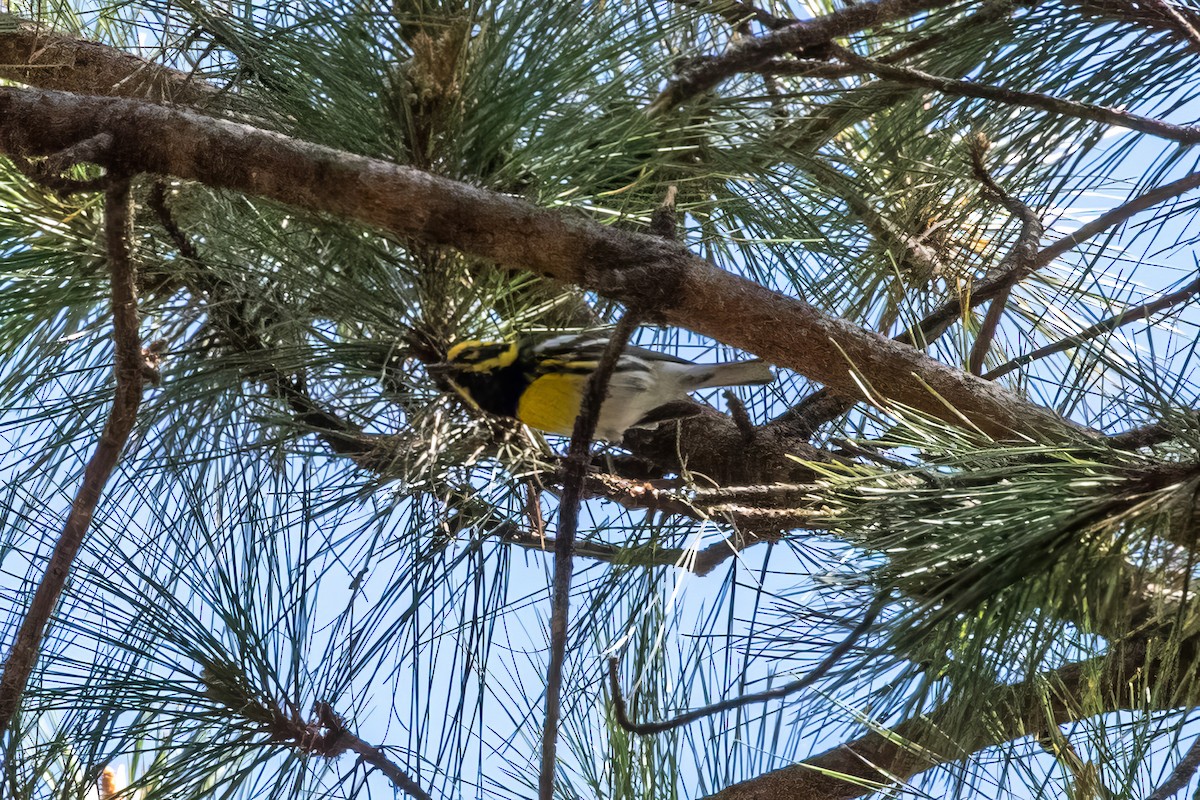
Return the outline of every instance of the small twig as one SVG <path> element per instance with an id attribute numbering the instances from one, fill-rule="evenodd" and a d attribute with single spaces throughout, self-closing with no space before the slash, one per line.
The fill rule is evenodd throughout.
<path id="1" fill-rule="evenodd" d="M 692 499 L 673 492 L 662 490 L 648 482 L 609 474 L 590 476 L 586 486 L 588 496 L 602 497 L 629 509 L 647 509 L 704 521 L 728 522 L 755 536 L 776 539 L 781 531 L 798 527 L 823 528 L 829 523 L 823 510 L 809 502 L 810 486 L 806 484 L 775 484 L 755 486 L 742 486 L 692 490 Z"/>
<path id="2" fill-rule="evenodd" d="M 990 144 L 982 134 L 976 134 L 971 143 L 970 152 L 973 175 L 985 188 L 988 193 L 996 198 L 1012 215 L 1020 220 L 1022 228 L 1019 240 L 1004 258 L 995 272 L 1004 274 L 1022 266 L 1037 255 L 1037 247 L 1043 228 L 1040 218 L 1024 203 L 1011 195 L 998 185 L 987 170 L 984 157 Z"/>
<path id="3" fill-rule="evenodd" d="M 1107 230 L 1125 222 L 1137 214 L 1167 200 L 1180 196 L 1200 186 L 1200 171 L 1195 171 L 1175 181 L 1148 191 L 1105 213 L 1071 233 L 1057 240 L 1042 250 L 1030 268 L 1036 269 L 1046 265 L 1078 245 Z"/>
<path id="4" fill-rule="evenodd" d="M 846 452 L 897 471 L 908 471 L 912 469 L 912 465 L 885 455 L 877 451 L 840 437 L 829 439 L 830 444 L 839 447 Z"/>
<path id="5" fill-rule="evenodd" d="M 847 64 L 899 84 L 933 89 L 947 94 L 995 101 L 1006 104 L 1032 108 L 1048 112 L 1125 128 L 1186 144 L 1200 143 L 1200 127 L 1178 125 L 1113 108 L 1067 100 L 1033 92 L 1013 90 L 976 82 L 949 78 L 930 74 L 912 68 L 885 64 L 879 61 L 866 58 L 834 44 L 833 51 L 838 58 Z"/>
<path id="6" fill-rule="evenodd" d="M 1200 291 L 1200 278 L 1197 278 L 1182 288 L 1152 301 L 1130 308 L 1090 326 L 1075 334 L 1022 355 L 986 373 L 983 377 L 990 380 L 1003 376 L 1027 364 L 1053 354 L 1068 350 L 1097 337 L 1139 320 L 1146 320 L 1152 315 L 1189 299 Z"/>
<path id="7" fill-rule="evenodd" d="M 1002 290 L 991 302 L 985 315 L 972 347 L 968 362 L 968 370 L 971 374 L 980 375 L 987 355 L 1005 311 L 1011 294 L 1011 285 Z"/>
<path id="8" fill-rule="evenodd" d="M 993 299 L 974 343 L 969 360 L 969 372 L 979 375 L 1003 315 L 1011 292 L 1019 276 L 1026 273 L 1029 264 L 1036 258 L 1038 245 L 1044 230 L 1040 218 L 1025 204 L 1009 194 L 996 183 L 988 171 L 984 159 L 989 143 L 981 133 L 972 138 L 970 152 L 973 174 L 990 195 L 994 196 L 1014 216 L 1021 221 L 1021 231 L 1017 240 L 993 272 L 999 279 L 1009 279 Z"/>
<path id="9" fill-rule="evenodd" d="M 139 338 L 136 287 L 136 267 L 131 253 L 132 213 L 129 179 L 125 177 L 114 181 L 105 194 L 105 235 L 111 283 L 116 388 L 114 402 L 104 429 L 84 472 L 83 479 L 55 548 L 7 657 L 0 680 L 0 738 L 7 729 L 18 707 L 39 654 L 46 626 L 56 606 L 76 556 L 81 546 L 104 488 L 133 429 L 145 379 L 145 362 Z"/>
<path id="10" fill-rule="evenodd" d="M 723 394 L 732 419 L 740 432 L 744 442 L 748 444 L 752 442 L 756 435 L 756 431 L 744 404 L 732 390 L 726 390 Z"/>
<path id="11" fill-rule="evenodd" d="M 995 0 L 985 3 L 977 10 L 964 16 L 958 21 L 948 26 L 939 26 L 936 32 L 922 37 L 903 47 L 879 57 L 878 62 L 886 64 L 902 63 L 941 45 L 948 41 L 955 41 L 968 31 L 978 31 L 980 27 L 1010 16 L 1017 5 L 1009 0 Z M 771 74 L 833 79 L 862 74 L 865 70 L 845 64 L 834 63 L 824 59 L 808 58 L 770 60 L 755 71 Z"/>
<path id="12" fill-rule="evenodd" d="M 48 178 L 55 176 L 76 165 L 83 163 L 100 163 L 112 149 L 114 142 L 113 136 L 106 132 L 101 132 L 49 156 L 39 165 Z M 125 180 L 127 176 L 115 176 L 119 180 Z"/>
<path id="13" fill-rule="evenodd" d="M 824 59 L 816 58 L 796 58 L 794 59 L 773 59 L 752 70 L 765 76 L 836 79 L 862 74 L 864 70 L 844 64 L 832 63 Z"/>
<path id="14" fill-rule="evenodd" d="M 1167 778 L 1146 800 L 1169 800 L 1186 787 L 1195 773 L 1200 769 L 1200 738 L 1197 738 Z"/>
<path id="15" fill-rule="evenodd" d="M 619 660 L 615 656 L 609 659 L 609 678 L 615 717 L 619 725 L 626 730 L 643 735 L 652 735 L 679 727 L 708 716 L 752 704 L 781 698 L 809 687 L 825 676 L 874 623 L 885 603 L 880 596 L 872 604 L 861 622 L 812 670 L 803 677 L 776 688 L 725 700 L 690 711 L 667 720 L 635 724 L 629 717 L 619 683 Z"/>
<path id="16" fill-rule="evenodd" d="M 674 240 L 678 239 L 676 205 L 676 199 L 678 190 L 676 185 L 672 184 L 667 187 L 664 199 L 652 214 L 650 225 L 650 233 L 669 240 Z"/>
<path id="17" fill-rule="evenodd" d="M 348 730 L 343 720 L 326 701 L 315 702 L 313 710 L 314 718 L 304 719 L 295 703 L 287 701 L 287 713 L 277 701 L 252 689 L 237 670 L 217 663 L 204 664 L 201 676 L 206 696 L 265 733 L 270 741 L 309 754 L 334 760 L 349 751 L 357 753 L 362 761 L 380 770 L 394 786 L 417 800 L 432 800 L 431 796 L 423 789 L 398 765 L 389 759 L 382 749 L 369 744 Z"/>
<path id="18" fill-rule="evenodd" d="M 769 544 L 780 540 L 781 534 L 737 535 L 728 539 L 716 542 L 698 550 L 690 548 L 664 548 L 653 545 L 620 546 L 604 542 L 575 542 L 573 557 L 641 568 L 667 567 L 678 568 L 702 578 L 722 564 L 750 547 L 760 544 Z M 499 529 L 500 536 L 504 541 L 523 548 L 544 552 L 554 552 L 556 540 L 509 525 Z"/>
<path id="19" fill-rule="evenodd" d="M 590 458 L 590 447 L 610 378 L 631 334 L 638 323 L 638 314 L 631 308 L 624 315 L 614 331 L 596 369 L 589 377 L 574 428 L 565 464 L 558 531 L 555 543 L 554 576 L 550 630 L 550 652 L 547 670 L 546 715 L 542 738 L 542 755 L 539 782 L 539 800 L 553 800 L 556 771 L 556 748 L 560 711 L 562 675 L 568 634 L 569 597 L 573 565 L 572 558 L 580 505 Z"/>
<path id="20" fill-rule="evenodd" d="M 546 543 L 546 528 L 540 504 L 539 490 L 534 480 L 531 479 L 525 482 L 526 492 L 526 512 L 532 532 L 540 542 Z"/>

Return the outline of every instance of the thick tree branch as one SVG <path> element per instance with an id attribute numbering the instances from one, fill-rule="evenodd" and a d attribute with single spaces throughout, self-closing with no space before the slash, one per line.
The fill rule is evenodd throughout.
<path id="1" fill-rule="evenodd" d="M 824 313 L 800 300 L 784 296 L 717 268 L 672 242 L 617 230 L 535 207 L 520 200 L 393 164 L 347 154 L 243 125 L 155 104 L 0 87 L 0 150 L 39 153 L 61 149 L 102 132 L 112 133 L 115 144 L 113 163 L 261 196 L 374 225 L 431 245 L 449 245 L 468 253 L 578 284 L 625 303 L 645 303 L 661 311 L 661 319 L 749 350 L 778 365 L 792 368 L 846 395 L 864 397 L 859 374 L 881 395 L 959 424 L 963 419 L 1004 438 L 1016 432 L 1060 435 L 1069 428 L 1059 417 L 992 384 Z"/>
<path id="2" fill-rule="evenodd" d="M 704 476 L 721 485 L 743 485 L 776 481 L 795 482 L 810 480 L 814 474 L 805 462 L 822 462 L 831 460 L 828 453 L 810 444 L 805 436 L 798 436 L 790 429 L 768 425 L 754 427 L 754 436 L 747 442 L 743 431 L 733 418 L 701 404 L 697 415 L 652 429 L 630 430 L 625 437 L 622 444 L 640 457 L 671 471 L 686 469 Z"/>
<path id="3" fill-rule="evenodd" d="M 130 247 L 132 206 L 128 179 L 117 179 L 105 194 L 105 235 L 111 283 L 116 390 L 112 409 L 95 450 L 85 469 L 82 483 L 75 497 L 62 532 L 9 652 L 0 679 L 0 738 L 8 728 L 17 710 L 39 654 L 45 630 L 56 606 L 105 486 L 133 429 L 146 375 L 146 363 L 139 339 L 136 288 L 136 269 Z"/>
<path id="4" fill-rule="evenodd" d="M 0 150 L 43 154 L 107 131 L 116 143 L 111 161 L 150 172 L 201 181 L 213 187 L 233 189 L 379 227 L 426 244 L 447 245 L 511 268 L 525 269 L 580 285 L 625 303 L 646 303 L 661 311 L 661 319 L 753 352 L 773 363 L 796 370 L 848 396 L 866 397 L 859 375 L 880 395 L 959 424 L 966 420 L 991 434 L 1007 437 L 1016 432 L 1059 436 L 1069 427 L 1052 412 L 1025 401 L 1002 388 L 822 312 L 799 299 L 787 297 L 715 267 L 675 243 L 612 229 L 533 206 L 524 201 L 401 166 L 336 151 L 237 123 L 206 117 L 191 111 L 136 102 L 3 87 L 0 91 Z"/>

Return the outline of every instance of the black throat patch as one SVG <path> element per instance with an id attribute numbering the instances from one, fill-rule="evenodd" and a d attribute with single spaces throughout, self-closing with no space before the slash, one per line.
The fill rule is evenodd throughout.
<path id="1" fill-rule="evenodd" d="M 452 376 L 453 381 L 463 388 L 481 408 L 490 413 L 501 416 L 516 417 L 519 399 L 530 381 L 518 362 L 506 367 L 484 373 L 461 372 Z"/>

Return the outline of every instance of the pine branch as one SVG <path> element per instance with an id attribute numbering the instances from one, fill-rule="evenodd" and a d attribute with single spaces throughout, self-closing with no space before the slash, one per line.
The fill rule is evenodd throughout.
<path id="1" fill-rule="evenodd" d="M 1134 322 L 1148 320 L 1152 315 L 1187 301 L 1200 292 L 1200 277 L 1181 288 L 1154 300 L 1127 309 L 1090 326 L 1073 335 L 1020 356 L 988 372 L 984 377 L 991 380 L 1001 377 L 1023 366 L 1051 355 L 1077 347 L 1085 342 Z"/>
<path id="2" fill-rule="evenodd" d="M 1194 50 L 1200 53 L 1200 32 L 1195 24 L 1190 20 L 1169 0 L 1150 0 L 1150 5 L 1155 6 L 1161 10 L 1164 16 L 1173 23 L 1173 27 L 1191 44 Z"/>
<path id="3" fill-rule="evenodd" d="M 1017 240 L 997 267 L 985 281 L 997 281 L 998 287 L 991 297 L 993 302 L 971 354 L 969 372 L 978 375 L 1005 306 L 1008 293 L 1016 281 L 1030 272 L 1031 263 L 1038 258 L 1037 247 L 1044 229 L 1040 220 L 1025 204 L 1008 194 L 991 178 L 982 161 L 984 145 L 977 139 L 972 150 L 972 165 L 975 176 L 1021 223 L 1021 231 Z M 769 429 L 788 431 L 800 438 L 809 439 L 820 426 L 849 411 L 856 401 L 824 388 L 811 394 L 767 425 Z M 918 327 L 900 334 L 894 340 L 920 348 L 926 347 L 943 334 L 955 317 L 945 316 L 943 307 L 929 316 Z M 917 263 L 936 270 L 939 266 L 934 253 L 910 236 L 899 239 L 905 247 L 907 256 Z M 875 235 L 897 235 L 885 229 L 885 224 L 873 209 L 861 202 L 851 201 L 851 206 Z M 978 289 L 972 289 L 970 307 L 983 303 Z"/>
<path id="4" fill-rule="evenodd" d="M 913 68 L 886 64 L 880 61 L 862 57 L 844 48 L 835 46 L 835 55 L 847 64 L 863 71 L 902 85 L 936 90 L 947 95 L 989 100 L 1005 104 L 1036 109 L 1059 115 L 1092 121 L 1133 130 L 1188 145 L 1200 143 L 1200 127 L 1177 125 L 1118 109 L 1066 100 L 1039 93 L 1015 90 L 970 81 L 953 79 L 929 74 Z"/>
<path id="5" fill-rule="evenodd" d="M 285 711 L 275 699 L 262 696 L 249 688 L 244 678 L 234 670 L 214 664 L 206 664 L 202 672 L 205 695 L 266 734 L 268 740 L 306 754 L 333 760 L 348 752 L 357 753 L 361 761 L 381 771 L 395 787 L 417 800 L 432 800 L 431 796 L 400 766 L 388 758 L 382 749 L 374 746 L 349 731 L 344 721 L 326 701 L 319 701 L 314 704 L 312 719 L 303 719 L 294 703 L 287 703 L 291 713 Z"/>
<path id="6" fill-rule="evenodd" d="M 432 800 L 432 796 L 421 787 L 398 765 L 387 757 L 383 750 L 370 744 L 347 730 L 343 720 L 334 712 L 328 703 L 318 702 L 315 708 L 320 725 L 324 729 L 322 746 L 311 750 L 319 755 L 334 756 L 343 749 L 358 754 L 361 760 L 382 772 L 394 786 L 417 800 Z"/>
<path id="7" fill-rule="evenodd" d="M 576 541 L 573 548 L 573 557 L 640 568 L 673 567 L 703 576 L 746 549 L 758 544 L 778 542 L 784 538 L 784 531 L 805 525 L 810 517 L 815 519 L 820 512 L 797 509 L 780 512 L 776 517 L 771 510 L 745 506 L 745 517 L 763 525 L 765 529 L 756 532 L 734 529 L 729 538 L 699 550 L 692 548 L 667 548 L 652 544 L 630 544 L 618 545 L 600 541 Z M 468 493 L 455 494 L 453 506 L 457 510 L 447 521 L 448 534 L 455 535 L 466 528 L 479 526 L 488 535 L 512 545 L 541 552 L 556 552 L 557 541 L 539 529 L 525 530 L 510 519 L 502 516 Z M 587 482 L 588 496 L 604 496 L 630 508 L 649 508 L 697 519 L 712 519 L 681 500 L 638 500 L 643 497 L 662 496 L 659 492 L 636 493 L 630 489 L 624 502 L 608 491 L 597 494 L 594 490 L 598 479 L 592 478 Z M 600 476 L 605 483 L 611 482 L 614 476 Z M 767 526 L 776 523 L 770 530 Z"/>
<path id="8" fill-rule="evenodd" d="M 1134 450 L 1169 441 L 1179 435 L 1179 426 L 1161 422 L 1155 422 L 1133 428 L 1129 430 L 1110 436 L 1108 440 L 1111 445 L 1117 449 Z M 1200 424 L 1200 412 L 1192 410 L 1189 414 L 1192 425 Z"/>
<path id="9" fill-rule="evenodd" d="M 361 468 L 383 473 L 391 462 L 390 452 L 395 444 L 395 437 L 381 434 L 367 434 L 354 425 L 319 405 L 307 391 L 302 377 L 288 375 L 273 368 L 260 375 L 274 396 L 284 401 L 292 411 L 295 424 L 325 442 L 331 452 L 349 458 Z M 148 204 L 181 255 L 198 267 L 205 267 L 196 246 L 179 225 L 166 201 L 166 190 L 163 181 L 155 181 L 148 198 Z M 266 353 L 269 349 L 250 321 L 238 315 L 242 303 L 234 301 L 224 308 L 223 321 L 229 330 L 231 349 L 241 354 L 250 355 Z M 207 273 L 203 278 L 193 279 L 190 289 L 221 301 L 236 300 L 237 293 L 233 286 Z"/>
<path id="10" fill-rule="evenodd" d="M 636 723 L 629 718 L 619 679 L 619 659 L 613 656 L 608 660 L 609 686 L 615 718 L 620 726 L 626 730 L 644 736 L 665 732 L 716 714 L 754 704 L 782 698 L 811 687 L 827 674 L 873 625 L 885 603 L 884 598 L 876 598 L 861 622 L 814 668 L 800 678 L 775 688 L 724 700 L 679 715 L 669 719 L 654 722 Z"/>
<path id="11" fill-rule="evenodd" d="M 1042 250 L 1035 261 L 1030 265 L 1030 269 L 1035 270 L 1050 263 L 1084 242 L 1124 223 L 1136 215 L 1161 203 L 1178 197 L 1200 187 L 1200 171 L 1195 171 L 1177 180 L 1146 192 L 1105 213 L 1071 233 L 1054 242 Z"/>
<path id="12" fill-rule="evenodd" d="M 46 627 L 53 613 L 106 485 L 132 432 L 147 375 L 146 360 L 139 340 L 136 286 L 136 266 L 130 248 L 132 229 L 132 204 L 128 177 L 114 180 L 105 194 L 105 237 L 111 286 L 116 387 L 113 405 L 101 436 L 85 469 L 83 479 L 53 553 L 21 624 L 0 676 L 0 737 L 7 730 L 17 710 L 38 657 Z"/>
<path id="13" fill-rule="evenodd" d="M 807 48 L 824 48 L 836 38 L 952 4 L 953 0 L 877 0 L 859 4 L 808 20 L 798 21 L 767 34 L 738 41 L 723 54 L 704 59 L 669 82 L 667 86 L 645 110 L 648 115 L 655 116 L 669 112 L 689 99 L 705 92 L 738 73 L 755 71 L 777 56 Z"/>
<path id="14" fill-rule="evenodd" d="M 1001 274 L 993 274 L 973 285 L 966 307 L 972 308 L 997 297 L 1007 284 L 1022 280 L 1084 242 L 1126 222 L 1135 215 L 1167 200 L 1175 198 L 1200 187 L 1200 170 L 1172 182 L 1148 191 L 1103 214 L 1078 230 L 1059 239 L 1041 250 L 1018 270 Z M 925 316 L 915 328 L 896 338 L 906 341 L 926 341 L 939 335 L 964 312 L 963 297 L 953 297 Z"/>
<path id="15" fill-rule="evenodd" d="M 1155 2 L 1134 2 L 1134 0 L 1067 0 L 1067 5 L 1076 7 L 1086 14 L 1108 20 L 1113 20 L 1134 25 L 1140 28 L 1164 32 L 1169 34 L 1176 43 L 1187 43 L 1187 37 L 1180 38 L 1181 29 L 1179 22 L 1170 15 L 1163 14 L 1161 6 Z M 1192 28 L 1200 27 L 1200 14 L 1186 7 L 1177 6 L 1172 8 L 1184 23 Z"/>

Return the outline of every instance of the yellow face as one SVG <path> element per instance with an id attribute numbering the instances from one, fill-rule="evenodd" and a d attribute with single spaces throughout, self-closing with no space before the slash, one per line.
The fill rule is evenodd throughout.
<path id="1" fill-rule="evenodd" d="M 482 373 L 510 366 L 516 359 L 518 354 L 518 345 L 514 342 L 487 342 L 471 340 L 457 343 L 448 352 L 446 361 L 455 371 Z"/>

